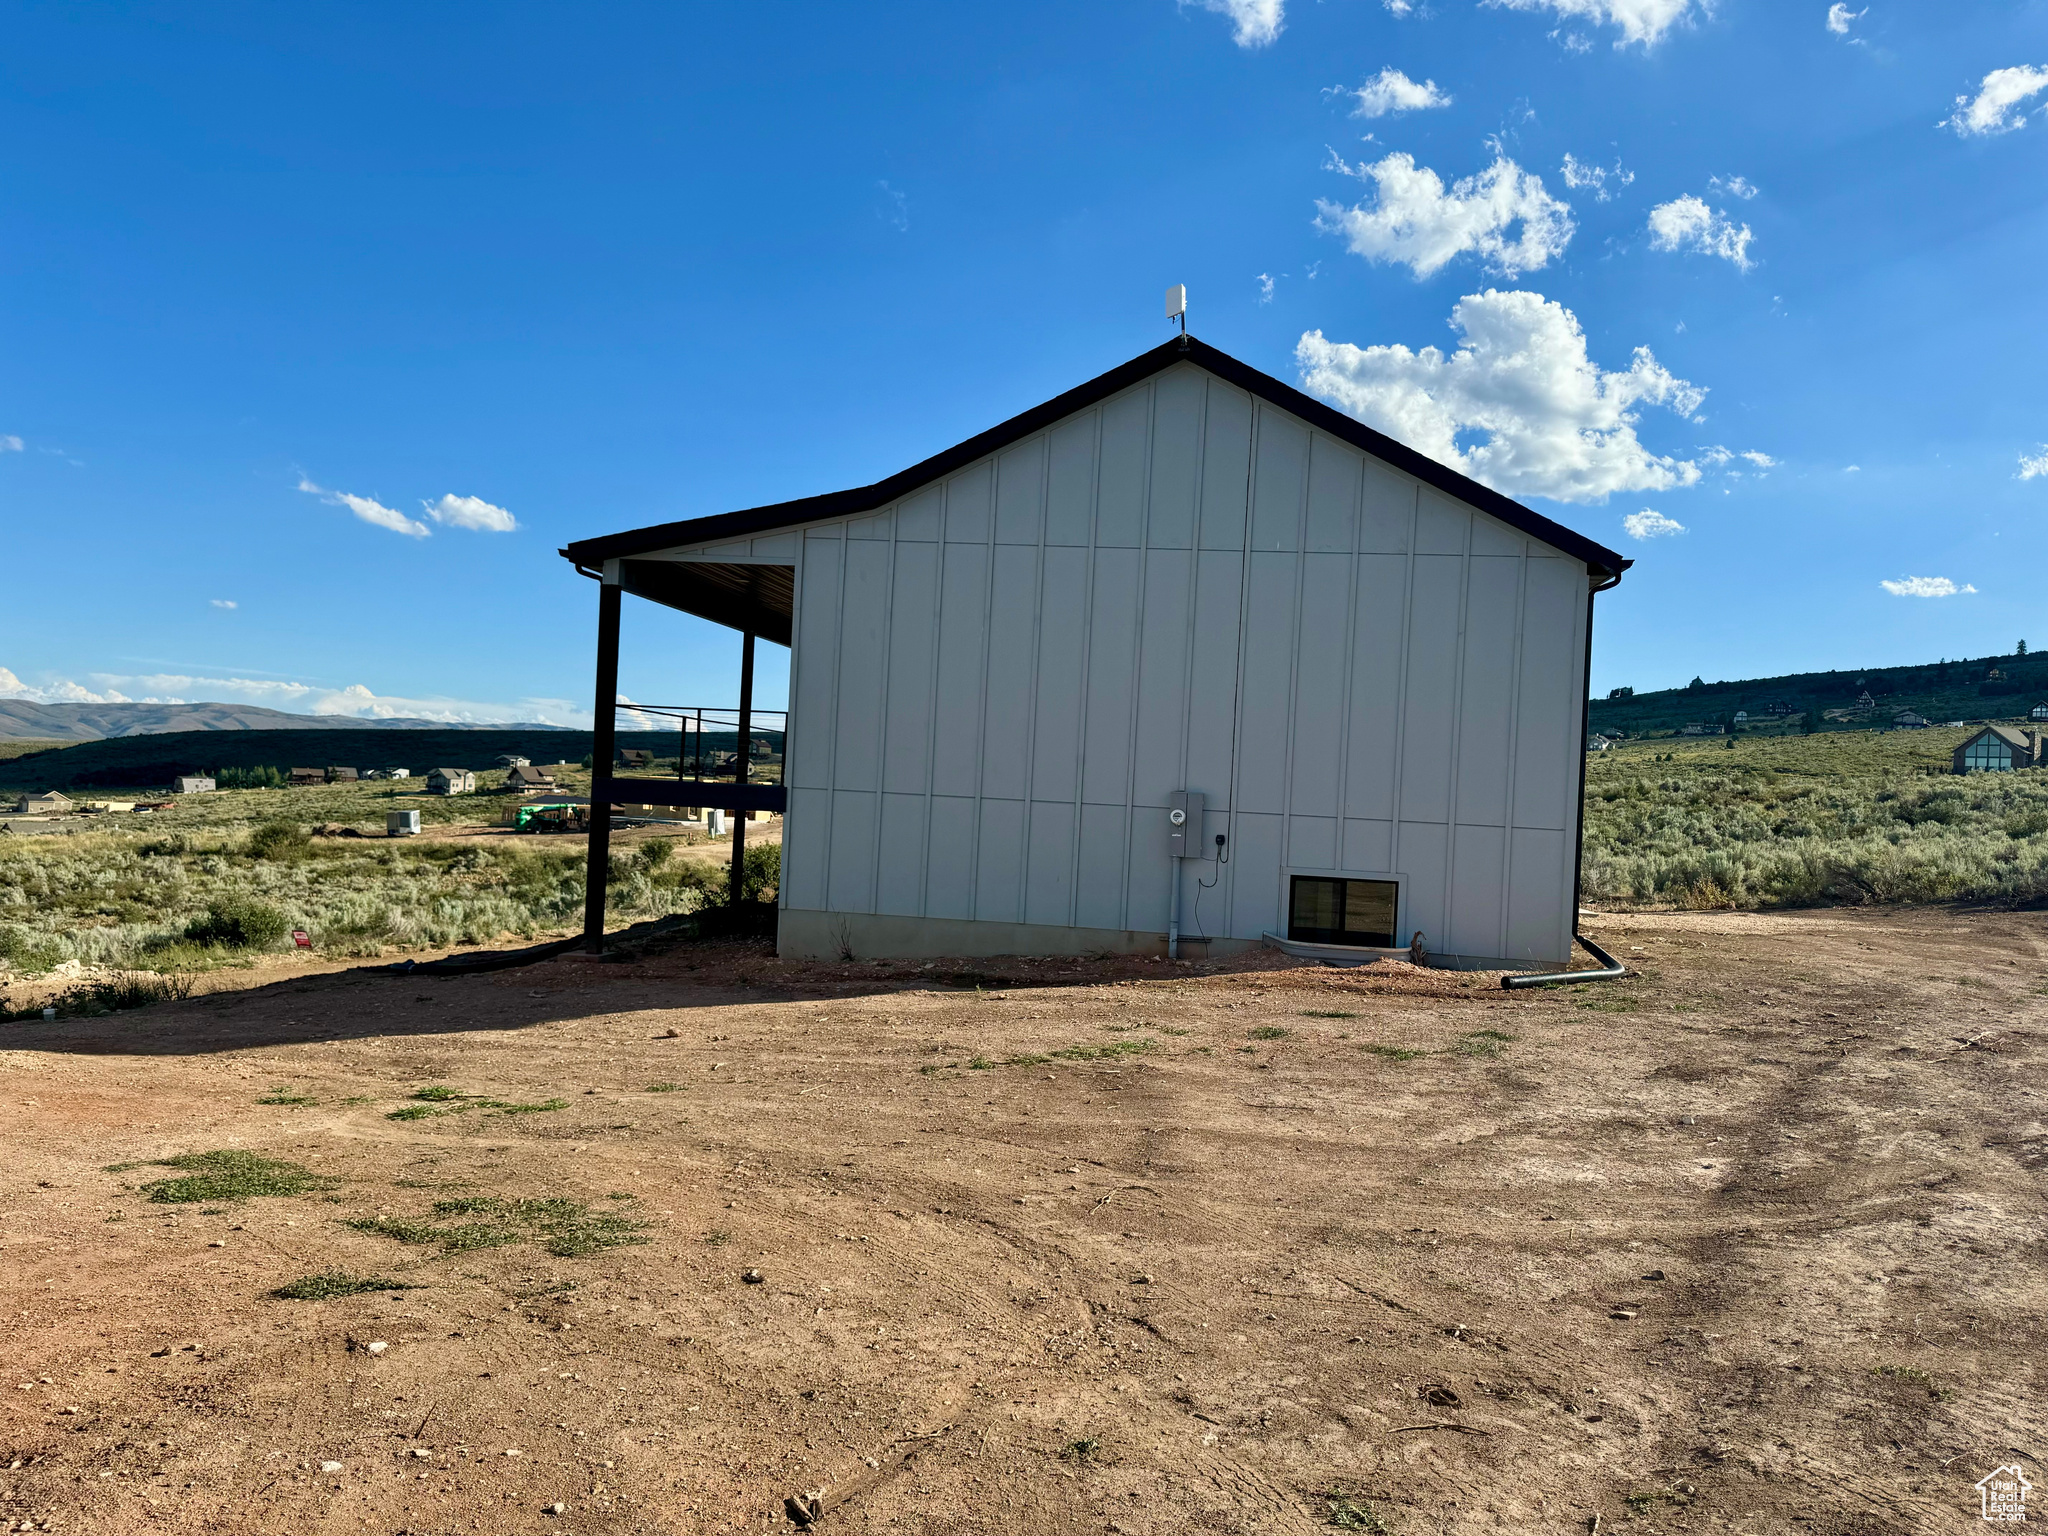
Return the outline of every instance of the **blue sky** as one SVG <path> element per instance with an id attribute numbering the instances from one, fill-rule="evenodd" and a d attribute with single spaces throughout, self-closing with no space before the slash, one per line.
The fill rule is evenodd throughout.
<path id="1" fill-rule="evenodd" d="M 1193 331 L 1640 559 L 1601 610 L 1595 688 L 2005 652 L 2030 629 L 2048 509 L 2048 0 L 1714 0 L 1067 0 L 950 4 L 218 7 L 9 6 L 0 81 L 0 533 L 10 576 L 0 624 L 0 694 L 234 699 L 289 708 L 586 721 L 595 590 L 553 554 L 568 539 L 869 482 L 1163 340 L 1162 289 L 1187 282 Z M 697 622 L 630 603 L 621 689 L 639 700 L 717 704 L 735 697 L 736 639 Z M 780 695 L 780 651 L 765 647 L 764 703 Z"/>

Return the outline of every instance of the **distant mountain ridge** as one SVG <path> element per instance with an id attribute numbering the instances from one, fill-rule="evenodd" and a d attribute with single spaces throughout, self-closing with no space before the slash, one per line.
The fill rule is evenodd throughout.
<path id="1" fill-rule="evenodd" d="M 1590 701 L 1589 719 L 1592 730 L 1633 735 L 1664 735 L 1692 721 L 1729 726 L 1738 712 L 1746 714 L 1745 728 L 1794 723 L 1828 729 L 1884 728 L 1899 714 L 1912 711 L 1933 722 L 2024 718 L 2037 703 L 2048 703 L 2048 654 L 2017 650 L 2009 655 L 1941 660 L 1935 663 L 1789 674 L 1765 678 L 1708 682 L 1698 678 L 1688 687 L 1637 693 L 1620 691 Z"/>
<path id="2" fill-rule="evenodd" d="M 178 732 L 304 730 L 554 730 L 567 728 L 529 722 L 477 725 L 412 718 L 362 718 L 350 716 L 297 714 L 257 706 L 206 702 L 186 704 L 119 703 L 103 704 L 41 704 L 22 699 L 0 699 L 0 740 L 88 741 Z"/>

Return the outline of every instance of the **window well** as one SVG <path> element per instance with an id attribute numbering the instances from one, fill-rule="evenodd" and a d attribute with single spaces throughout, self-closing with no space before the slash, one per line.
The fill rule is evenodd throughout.
<path id="1" fill-rule="evenodd" d="M 1295 876 L 1291 878 L 1288 939 L 1301 942 L 1387 948 L 1395 946 L 1398 883 L 1391 881 Z"/>

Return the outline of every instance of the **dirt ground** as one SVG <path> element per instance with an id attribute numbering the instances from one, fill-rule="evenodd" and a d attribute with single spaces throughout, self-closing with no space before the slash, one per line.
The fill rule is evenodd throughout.
<path id="1" fill-rule="evenodd" d="M 1595 917 L 1587 928 L 1643 972 L 1627 982 L 1528 994 L 1406 965 L 1342 972 L 1282 961 L 790 965 L 738 943 L 431 981 L 365 969 L 292 977 L 110 1017 L 0 1027 L 6 1159 L 0 1175 L 0 1307 L 9 1335 L 0 1387 L 0 1529 L 580 1536 L 731 1531 L 960 1532 L 1956 1532 L 1982 1528 L 1974 1482 L 2005 1463 L 2042 1485 L 2045 1180 L 2043 918 L 1899 912 Z M 179 1171 L 133 1164 L 227 1148 L 299 1164 L 320 1179 L 299 1195 L 164 1204 L 142 1187 Z M 477 1213 L 563 1211 L 645 1244 L 549 1252 L 544 1232 Z M 330 1270 L 419 1288 L 287 1301 L 272 1290 Z"/>

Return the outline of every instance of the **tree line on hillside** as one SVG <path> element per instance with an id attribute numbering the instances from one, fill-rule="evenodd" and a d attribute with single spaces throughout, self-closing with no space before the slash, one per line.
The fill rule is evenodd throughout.
<path id="1" fill-rule="evenodd" d="M 1980 697 L 2010 696 L 2048 687 L 2048 661 L 2031 658 L 2027 642 L 2021 638 L 2012 654 L 1975 659 L 1942 659 L 1933 664 L 1784 675 L 1770 678 L 1708 682 L 1696 675 L 1683 689 L 1658 690 L 1643 694 L 1628 686 L 1611 689 L 1603 702 L 1649 704 L 1733 693 L 1780 693 L 1832 698 L 1841 693 L 1852 699 L 1867 691 L 1873 697 L 1973 690 Z"/>

